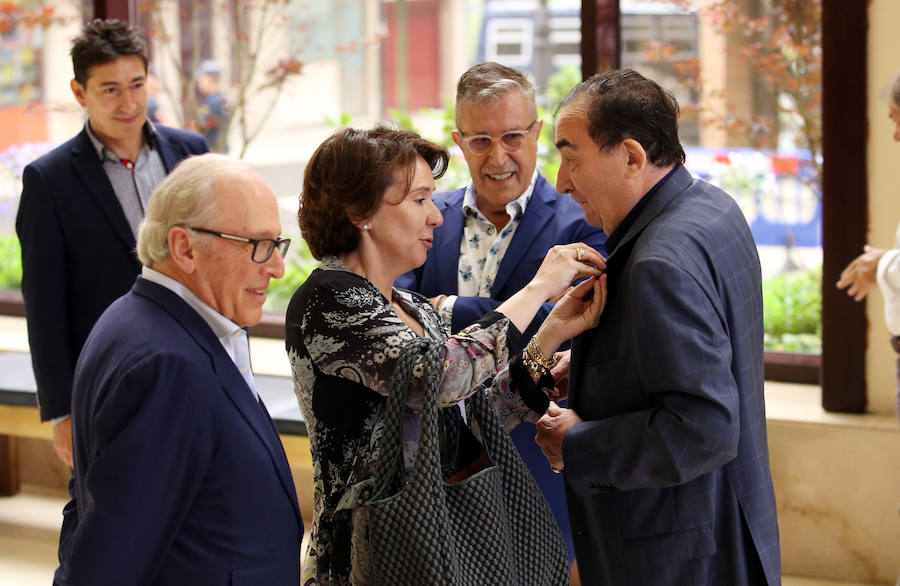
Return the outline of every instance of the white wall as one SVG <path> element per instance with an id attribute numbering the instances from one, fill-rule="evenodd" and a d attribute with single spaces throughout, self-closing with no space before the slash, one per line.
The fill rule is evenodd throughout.
<path id="1" fill-rule="evenodd" d="M 896 28 L 900 22 L 900 3 L 896 0 L 869 0 L 868 70 L 868 123 L 869 129 L 868 162 L 869 231 L 868 242 L 875 246 L 889 248 L 893 246 L 894 236 L 900 217 L 900 145 L 892 140 L 894 125 L 888 118 L 888 107 L 883 91 L 893 75 L 900 67 L 900 37 Z M 896 354 L 889 346 L 889 335 L 884 323 L 882 295 L 876 290 L 867 300 L 867 315 L 869 323 L 868 348 L 866 358 L 866 369 L 869 411 L 877 413 L 893 413 L 896 382 L 895 371 Z"/>

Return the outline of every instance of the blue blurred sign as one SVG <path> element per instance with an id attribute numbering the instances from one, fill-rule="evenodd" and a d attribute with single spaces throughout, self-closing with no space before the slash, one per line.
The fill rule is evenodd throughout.
<path id="1" fill-rule="evenodd" d="M 744 148 L 728 148 L 714 149 L 698 147 L 685 147 L 687 168 L 695 175 L 720 187 L 733 196 L 742 209 L 758 245 L 817 247 L 822 246 L 821 229 L 822 217 L 821 194 L 813 164 L 808 151 L 775 152 Z"/>

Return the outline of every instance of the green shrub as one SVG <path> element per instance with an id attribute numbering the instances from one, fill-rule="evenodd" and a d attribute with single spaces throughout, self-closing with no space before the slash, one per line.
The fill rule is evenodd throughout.
<path id="1" fill-rule="evenodd" d="M 285 265 L 285 273 L 282 278 L 271 281 L 267 291 L 267 300 L 264 306 L 264 311 L 271 313 L 284 313 L 296 289 L 303 283 L 318 264 L 312 256 L 306 243 L 302 238 L 295 238 L 292 242 L 292 247 Z"/>
<path id="2" fill-rule="evenodd" d="M 765 347 L 767 351 L 821 353 L 821 267 L 813 270 L 782 273 L 763 282 Z M 286 263 L 284 277 L 272 281 L 267 291 L 268 298 L 264 310 L 271 313 L 283 313 L 296 289 L 305 281 L 318 263 L 312 256 L 303 238 L 297 238 Z M 0 289 L 20 289 L 22 280 L 21 251 L 18 239 L 14 236 L 0 236 Z"/>
<path id="3" fill-rule="evenodd" d="M 821 267 L 807 271 L 793 271 L 780 274 L 763 281 L 763 293 L 765 344 L 766 350 L 788 352 L 820 353 L 822 329 L 821 318 L 822 302 L 821 298 L 822 278 Z"/>
<path id="4" fill-rule="evenodd" d="M 0 236 L 0 290 L 7 289 L 20 289 L 22 280 L 21 250 L 18 238 L 13 235 L 8 236 Z"/>

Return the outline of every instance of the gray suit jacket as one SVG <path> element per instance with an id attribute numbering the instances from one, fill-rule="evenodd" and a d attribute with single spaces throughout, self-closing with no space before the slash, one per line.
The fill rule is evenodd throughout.
<path id="1" fill-rule="evenodd" d="M 598 326 L 575 339 L 568 402 L 584 421 L 571 428 L 563 441 L 568 504 L 581 576 L 585 584 L 698 585 L 780 584 L 781 569 L 775 501 L 768 456 L 763 389 L 763 332 L 760 267 L 756 248 L 741 210 L 725 192 L 694 178 L 680 165 L 650 200 L 609 257 L 609 302 Z"/>

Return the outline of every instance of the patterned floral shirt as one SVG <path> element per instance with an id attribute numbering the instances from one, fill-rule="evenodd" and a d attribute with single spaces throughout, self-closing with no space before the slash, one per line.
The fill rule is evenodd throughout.
<path id="1" fill-rule="evenodd" d="M 286 314 L 287 333 L 286 346 L 292 368 L 295 390 L 309 434 L 314 474 L 314 516 L 304 564 L 304 585 L 348 584 L 351 568 L 351 542 L 350 509 L 366 498 L 380 450 L 385 400 L 391 389 L 393 370 L 407 343 L 417 336 L 394 312 L 389 302 L 371 282 L 345 268 L 337 258 L 326 258 L 294 295 Z M 494 377 L 489 393 L 502 422 L 510 429 L 524 420 L 535 422 L 541 414 L 528 409 L 518 394 L 511 389 L 507 363 L 507 335 L 520 335 L 501 314 L 490 314 L 458 335 L 449 337 L 442 320 L 424 297 L 404 290 L 393 289 L 393 299 L 424 326 L 425 337 L 443 342 L 444 368 L 439 388 L 438 403 L 456 409 L 456 404 Z M 404 422 L 404 460 L 411 465 L 421 429 L 422 380 L 415 377 L 422 369 L 414 369 Z M 366 544 L 352 543 L 354 552 Z"/>
<path id="2" fill-rule="evenodd" d="M 536 168 L 528 187 L 519 197 L 506 205 L 506 211 L 510 219 L 500 232 L 477 207 L 474 184 L 470 183 L 466 188 L 463 201 L 464 231 L 460 246 L 460 258 L 458 264 L 458 296 L 492 298 L 492 288 L 501 262 L 530 201 L 538 175 Z M 444 300 L 439 309 L 439 313 L 447 324 L 452 323 L 452 315 L 457 295 L 451 295 Z"/>

